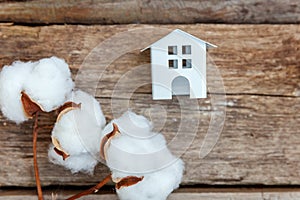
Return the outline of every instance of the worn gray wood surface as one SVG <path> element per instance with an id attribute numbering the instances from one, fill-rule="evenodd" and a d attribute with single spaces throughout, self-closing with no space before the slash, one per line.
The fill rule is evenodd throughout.
<path id="1" fill-rule="evenodd" d="M 94 24 L 117 24 L 140 23 L 165 24 L 170 23 L 300 23 L 300 9 L 298 0 L 271 0 L 267 1 L 259 0 L 246 1 L 246 0 L 239 1 L 235 0 L 225 1 L 195 0 L 174 0 L 170 1 L 150 0 L 129 0 L 123 1 L 119 0 L 115 1 L 109 0 L 90 0 L 86 1 L 82 0 L 70 1 L 50 0 L 52 1 L 24 0 L 20 1 L 14 0 L 10 1 L 0 0 L 0 21 L 4 22 L 31 23 L 75 23 Z"/>
<path id="2" fill-rule="evenodd" d="M 282 200 L 298 200 L 300 197 L 300 192 L 227 192 L 229 193 L 221 192 L 215 192 L 193 193 L 181 193 L 177 192 L 179 193 L 174 193 L 169 196 L 168 200 L 180 200 L 184 199 L 195 200 L 229 200 L 227 199 L 234 200 L 275 200 L 273 199 Z M 0 196 L 0 200 L 17 200 L 21 198 L 28 200 L 35 200 L 36 196 L 32 193 L 26 192 L 27 193 L 21 192 L 18 194 L 12 194 L 8 193 L 4 195 Z M 98 195 L 91 195 L 80 198 L 80 199 L 85 200 L 91 200 L 95 199 L 104 200 L 118 200 L 117 196 L 114 194 L 100 194 Z M 54 192 L 53 195 L 49 192 L 44 196 L 46 200 L 60 199 L 64 199 L 72 194 L 67 194 L 61 191 L 57 193 Z M 72 191 L 75 192 L 77 191 Z"/>
<path id="3" fill-rule="evenodd" d="M 186 170 L 183 180 L 183 185 L 202 184 L 243 185 L 254 184 L 277 185 L 300 184 L 300 131 L 300 65 L 300 25 L 169 25 L 167 26 L 153 26 L 158 30 L 156 34 L 143 34 L 142 39 L 150 42 L 161 37 L 159 30 L 163 28 L 179 28 L 219 46 L 218 48 L 209 50 L 209 56 L 216 65 L 222 77 L 226 94 L 226 101 L 217 101 L 217 105 L 212 106 L 212 99 L 225 96 L 214 88 L 216 75 L 211 67 L 208 71 L 209 98 L 197 101 L 200 109 L 192 109 L 186 105 L 192 102 L 184 98 L 182 109 L 177 98 L 170 101 L 151 101 L 151 84 L 142 85 L 132 94 L 126 90 L 122 91 L 115 88 L 117 82 L 124 79 L 123 75 L 137 67 L 142 69 L 133 78 L 131 84 L 126 85 L 128 90 L 134 88 L 140 80 L 150 83 L 150 69 L 144 66 L 150 61 L 149 52 L 140 53 L 138 49 L 120 56 L 104 69 L 102 65 L 108 58 L 100 54 L 96 60 L 90 59 L 89 64 L 92 70 L 103 69 L 103 75 L 98 83 L 91 82 L 96 74 L 91 74 L 80 82 L 80 87 L 86 90 L 96 85 L 96 96 L 101 104 L 108 121 L 113 118 L 112 106 L 121 105 L 128 102 L 132 110 L 147 116 L 152 112 L 151 119 L 159 122 L 162 115 L 158 111 L 163 110 L 167 113 L 165 125 L 158 126 L 169 141 L 176 135 L 182 112 L 189 121 L 186 125 L 191 126 L 199 122 L 196 137 L 182 157 L 186 164 Z M 0 27 L 0 65 L 10 64 L 13 60 L 36 60 L 40 58 L 54 55 L 64 58 L 69 63 L 74 75 L 78 72 L 83 61 L 94 48 L 108 41 L 112 36 L 133 29 L 150 27 L 143 25 L 96 26 L 49 26 L 35 27 L 15 26 L 3 23 Z M 35 186 L 32 164 L 31 137 L 32 120 L 18 126 L 0 117 L 0 186 Z M 55 120 L 53 115 L 43 115 L 40 119 L 41 128 L 38 145 L 39 161 L 42 185 L 82 185 L 93 184 L 100 180 L 109 172 L 103 164 L 98 166 L 94 176 L 81 174 L 73 175 L 61 167 L 50 164 L 47 158 L 47 151 L 50 141 L 51 126 Z M 221 112 L 226 108 L 225 127 L 213 150 L 203 159 L 199 158 L 200 148 L 208 128 L 211 117 Z M 193 130 L 187 129 L 182 141 L 193 135 Z M 128 44 L 135 43 L 138 38 L 130 38 Z M 121 107 L 115 114 L 120 114 L 125 108 Z M 130 94 L 130 100 L 124 95 Z M 174 145 L 173 152 L 177 150 Z"/>

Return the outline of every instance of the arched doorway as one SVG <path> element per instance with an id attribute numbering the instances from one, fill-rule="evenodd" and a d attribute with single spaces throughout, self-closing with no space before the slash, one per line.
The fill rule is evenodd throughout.
<path id="1" fill-rule="evenodd" d="M 186 78 L 182 76 L 179 76 L 175 78 L 172 82 L 172 95 L 189 95 L 190 93 L 190 87 L 189 80 Z"/>

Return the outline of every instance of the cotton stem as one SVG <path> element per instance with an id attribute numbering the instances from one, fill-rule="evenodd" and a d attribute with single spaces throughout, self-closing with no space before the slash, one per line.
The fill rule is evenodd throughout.
<path id="1" fill-rule="evenodd" d="M 87 195 L 98 192 L 98 190 L 111 180 L 111 174 L 106 177 L 99 183 L 95 186 L 94 186 L 91 188 L 86 190 L 71 197 L 66 200 L 74 200 L 86 195 Z"/>
<path id="2" fill-rule="evenodd" d="M 37 158 L 37 145 L 38 127 L 38 112 L 36 112 L 35 116 L 35 120 L 33 130 L 33 151 L 34 167 L 35 177 L 37 190 L 38 196 L 38 200 L 43 200 L 43 196 L 42 191 L 40 180 L 38 167 Z"/>

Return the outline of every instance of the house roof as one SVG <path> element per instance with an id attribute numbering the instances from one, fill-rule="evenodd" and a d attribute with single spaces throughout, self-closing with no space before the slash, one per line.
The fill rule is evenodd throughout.
<path id="1" fill-rule="evenodd" d="M 168 34 L 168 35 L 176 33 L 182 35 L 182 36 L 190 38 L 190 39 L 196 41 L 194 42 L 202 43 L 207 44 L 205 45 L 209 48 L 212 47 L 216 48 L 214 47 L 218 47 L 215 45 L 200 39 L 190 34 L 179 29 L 175 29 L 175 30 Z M 159 40 L 155 42 L 143 49 L 140 51 L 143 51 L 147 49 L 152 47 L 154 44 L 163 39 L 165 39 L 163 38 L 167 36 L 167 35 L 165 36 Z"/>

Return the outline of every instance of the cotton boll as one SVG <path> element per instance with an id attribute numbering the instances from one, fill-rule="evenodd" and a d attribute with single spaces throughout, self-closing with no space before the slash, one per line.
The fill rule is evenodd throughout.
<path id="1" fill-rule="evenodd" d="M 28 62 L 25 63 L 18 61 L 9 66 L 4 66 L 0 74 L 0 106 L 3 114 L 9 119 L 16 122 L 16 123 L 20 123 L 28 119 L 27 118 L 24 112 L 23 107 L 21 100 L 21 92 L 23 89 L 23 85 L 36 63 Z"/>
<path id="2" fill-rule="evenodd" d="M 62 116 L 60 120 L 56 123 L 54 128 L 52 132 L 52 137 L 56 138 L 59 141 L 61 148 L 70 156 L 63 161 L 62 156 L 50 157 L 50 161 L 56 164 L 60 164 L 74 172 L 82 171 L 83 172 L 92 172 L 94 168 L 97 163 L 97 158 L 99 154 L 100 138 L 101 127 L 96 124 L 96 120 L 87 113 L 83 112 L 79 109 L 77 109 L 68 112 Z M 85 160 L 79 160 L 82 158 L 89 159 L 89 163 Z M 54 154 L 49 152 L 49 156 L 50 155 Z M 53 148 L 50 150 L 54 152 Z"/>
<path id="3" fill-rule="evenodd" d="M 110 143 L 106 151 L 106 161 L 112 172 L 112 177 L 115 182 L 119 181 L 123 178 L 130 176 L 143 177 L 143 180 L 131 186 L 116 189 L 121 200 L 130 200 L 134 199 L 147 200 L 165 200 L 170 193 L 180 185 L 184 168 L 184 164 L 183 161 L 175 157 L 167 148 L 165 139 L 162 134 L 152 132 L 152 125 L 147 119 L 132 112 L 127 112 L 119 118 L 114 120 L 108 125 L 104 129 L 102 133 L 102 138 L 113 130 L 112 123 L 114 123 L 118 126 L 120 133 L 116 136 L 111 138 Z"/>
<path id="4" fill-rule="evenodd" d="M 42 59 L 36 63 L 24 84 L 24 89 L 25 93 L 31 97 L 31 99 L 38 103 L 42 108 L 43 110 L 48 112 L 54 110 L 65 102 L 67 97 L 72 90 L 74 86 L 74 84 L 71 78 L 71 74 L 68 66 L 64 60 L 54 57 Z"/>
<path id="5" fill-rule="evenodd" d="M 36 62 L 30 62 L 24 63 L 19 61 L 14 63 L 10 66 L 5 66 L 2 70 L 0 76 L 0 106 L 3 113 L 7 118 L 18 123 L 25 121 L 27 118 L 23 110 L 23 106 L 21 100 L 21 93 L 22 91 L 29 96 L 29 98 L 40 106 L 43 111 L 52 111 L 65 102 L 67 96 L 71 91 L 74 85 L 71 79 L 70 70 L 64 60 L 54 57 L 43 59 Z"/>
<path id="6" fill-rule="evenodd" d="M 70 111 L 63 115 L 60 120 L 56 123 L 54 128 L 52 132 L 52 136 L 59 140 L 60 145 L 70 154 L 76 154 L 90 152 L 98 152 L 98 147 L 100 143 L 100 137 L 101 127 L 97 126 L 96 121 L 92 116 L 85 112 L 83 112 L 79 109 L 74 110 Z"/>
<path id="7" fill-rule="evenodd" d="M 73 172 L 79 172 L 77 171 L 88 172 L 92 172 L 94 168 L 97 163 L 97 159 L 99 155 L 100 147 L 100 135 L 103 128 L 103 124 L 105 124 L 105 119 L 99 104 L 93 97 L 81 91 L 77 91 L 73 93 L 72 100 L 75 100 L 75 103 L 81 103 L 81 108 L 74 109 L 63 114 L 56 123 L 53 129 L 52 133 L 52 137 L 59 142 L 60 147 L 65 153 L 69 155 L 64 161 L 61 156 L 57 155 L 53 156 L 57 153 L 50 147 L 49 153 L 49 157 L 51 162 L 61 165 L 69 169 Z M 92 112 L 90 109 L 94 107 L 98 108 L 97 112 Z"/>
<path id="8" fill-rule="evenodd" d="M 163 169 L 151 173 L 147 173 L 143 174 L 143 180 L 134 185 L 128 187 L 124 187 L 116 190 L 120 200 L 131 200 L 135 199 L 144 200 L 166 200 L 170 193 L 177 188 L 178 188 L 182 178 L 182 174 L 184 169 L 184 164 L 182 160 L 178 159 L 173 163 L 169 166 Z M 120 173 L 114 172 L 112 173 L 113 179 L 120 177 Z M 125 177 L 129 175 L 129 174 L 121 174 L 121 177 Z M 140 176 L 142 174 L 130 174 L 131 175 Z"/>
<path id="9" fill-rule="evenodd" d="M 144 117 L 128 111 L 119 118 L 114 120 L 108 125 L 103 130 L 102 138 L 107 134 L 112 131 L 112 123 L 116 123 L 121 133 L 120 137 L 114 137 L 111 141 L 109 147 L 105 152 L 107 156 L 106 161 L 107 165 L 111 168 L 121 171 L 140 173 L 155 171 L 156 170 L 164 167 L 176 159 L 167 148 L 165 139 L 163 135 L 158 133 L 152 132 L 152 124 Z"/>

